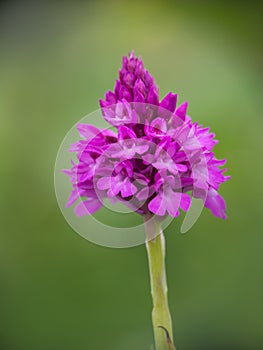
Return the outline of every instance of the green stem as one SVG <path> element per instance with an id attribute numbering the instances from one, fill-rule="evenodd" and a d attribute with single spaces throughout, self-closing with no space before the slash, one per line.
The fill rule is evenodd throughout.
<path id="1" fill-rule="evenodd" d="M 159 326 L 163 327 L 168 331 L 171 341 L 173 341 L 172 322 L 168 304 L 167 293 L 167 284 L 165 266 L 165 239 L 160 223 L 152 218 L 148 221 L 149 217 L 145 217 L 146 243 L 146 247 L 148 256 L 151 286 L 151 291 L 153 303 L 152 318 L 156 350 L 167 350 L 170 348 L 167 342 L 167 338 L 165 332 Z"/>

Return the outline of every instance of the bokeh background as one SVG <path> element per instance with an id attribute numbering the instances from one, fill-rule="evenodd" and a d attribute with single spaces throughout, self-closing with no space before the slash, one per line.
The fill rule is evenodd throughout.
<path id="1" fill-rule="evenodd" d="M 176 219 L 166 230 L 167 244 L 167 267 L 170 301 L 178 350 L 221 350 L 263 350 L 263 267 L 262 168 L 262 112 L 263 74 L 262 9 L 260 2 L 246 1 L 147 1 L 86 1 L 0 1 L 0 138 L 1 165 L 0 308 L 0 350 L 70 350 L 74 349 L 111 350 L 149 349 L 153 341 L 150 317 L 151 303 L 145 246 L 127 249 L 111 249 L 97 246 L 83 239 L 68 226 L 57 205 L 53 183 L 54 166 L 57 151 L 65 134 L 82 117 L 98 108 L 98 101 L 106 90 L 113 87 L 122 56 L 132 50 L 143 57 L 146 66 L 156 79 L 162 97 L 170 90 L 179 93 L 179 102 L 189 101 L 189 113 L 193 119 L 210 126 L 221 142 L 216 147 L 217 157 L 227 157 L 229 172 L 234 178 L 220 188 L 228 204 L 228 220 L 224 221 L 214 218 L 209 211 L 204 211 L 195 226 L 185 235 L 178 233 L 183 218 Z"/>

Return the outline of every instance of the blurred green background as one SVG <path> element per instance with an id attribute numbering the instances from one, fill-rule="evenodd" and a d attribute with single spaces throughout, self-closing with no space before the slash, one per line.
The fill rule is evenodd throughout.
<path id="1" fill-rule="evenodd" d="M 224 221 L 214 218 L 209 211 L 204 211 L 195 226 L 185 235 L 178 233 L 183 218 L 176 219 L 166 230 L 167 244 L 167 267 L 170 301 L 178 350 L 263 349 L 263 296 L 262 163 L 262 112 L 263 74 L 262 9 L 259 2 L 195 1 L 173 2 L 113 1 L 77 1 L 51 2 L 1 1 L 0 6 L 0 117 L 1 162 L 0 313 L 0 350 L 44 350 L 101 349 L 118 350 L 149 349 L 153 341 L 150 317 L 151 303 L 145 246 L 127 249 L 110 249 L 94 245 L 80 237 L 68 226 L 57 205 L 53 183 L 54 164 L 58 148 L 65 134 L 80 118 L 98 108 L 98 101 L 108 89 L 113 87 L 122 56 L 132 50 L 143 57 L 146 66 L 156 79 L 162 97 L 170 90 L 179 93 L 179 102 L 190 101 L 189 112 L 193 119 L 211 127 L 221 141 L 216 148 L 216 156 L 228 158 L 229 173 L 234 177 L 220 189 L 228 205 L 228 220 Z"/>

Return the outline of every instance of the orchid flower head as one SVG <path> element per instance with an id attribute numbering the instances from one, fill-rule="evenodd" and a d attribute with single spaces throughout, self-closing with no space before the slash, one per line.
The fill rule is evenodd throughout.
<path id="1" fill-rule="evenodd" d="M 202 199 L 205 207 L 211 210 L 212 214 L 220 218 L 226 219 L 226 203 L 218 191 L 221 184 L 231 177 L 225 175 L 225 160 L 219 160 L 214 157 L 213 149 L 217 142 L 210 130 L 195 122 L 187 115 L 188 102 L 177 105 L 178 96 L 170 91 L 163 99 L 159 99 L 159 89 L 154 80 L 144 66 L 142 59 L 135 56 L 133 51 L 128 57 L 123 57 L 122 64 L 114 89 L 106 92 L 105 98 L 99 100 L 102 116 L 109 125 L 109 129 L 99 129 L 92 125 L 78 124 L 77 128 L 81 138 L 78 142 L 71 146 L 70 151 L 75 153 L 77 157 L 77 163 L 72 163 L 71 169 L 64 172 L 71 178 L 73 189 L 68 201 L 67 206 L 73 205 L 77 200 L 82 199 L 75 207 L 76 215 L 80 216 L 93 214 L 103 206 L 103 202 L 106 198 L 118 200 L 133 208 L 138 214 L 177 217 L 181 210 L 188 211 L 193 197 Z"/>

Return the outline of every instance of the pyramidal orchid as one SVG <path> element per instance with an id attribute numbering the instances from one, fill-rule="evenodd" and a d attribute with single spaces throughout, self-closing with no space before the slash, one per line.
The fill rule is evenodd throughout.
<path id="1" fill-rule="evenodd" d="M 230 178 L 225 175 L 225 160 L 215 159 L 213 148 L 217 142 L 210 130 L 193 121 L 187 114 L 188 102 L 177 105 L 177 95 L 170 92 L 163 98 L 159 98 L 159 90 L 153 78 L 145 68 L 142 60 L 132 53 L 127 57 L 123 57 L 122 67 L 119 72 L 119 77 L 113 90 L 106 93 L 104 98 L 99 101 L 103 118 L 109 123 L 110 129 L 99 129 L 89 124 L 78 124 L 78 129 L 81 139 L 71 147 L 70 151 L 76 153 L 77 162 L 72 164 L 72 168 L 64 171 L 70 176 L 73 189 L 66 206 L 71 206 L 78 200 L 75 210 L 76 216 L 91 215 L 101 208 L 105 199 L 122 202 L 143 217 L 145 223 L 146 243 L 149 263 L 153 304 L 152 318 L 156 349 L 163 350 L 173 347 L 173 338 L 172 323 L 168 305 L 165 266 L 165 241 L 161 226 L 162 220 L 168 215 L 175 218 L 183 211 L 188 211 L 191 205 L 192 198 L 202 199 L 204 205 L 218 218 L 226 219 L 226 208 L 225 201 L 218 192 L 220 185 Z"/>

